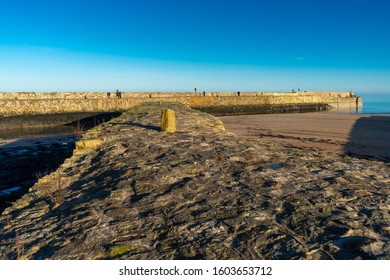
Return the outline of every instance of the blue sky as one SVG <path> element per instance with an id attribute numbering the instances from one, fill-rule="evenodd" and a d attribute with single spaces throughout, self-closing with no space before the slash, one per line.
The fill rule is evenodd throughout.
<path id="1" fill-rule="evenodd" d="M 0 91 L 107 91 L 119 88 L 124 91 L 191 91 L 195 86 L 201 91 L 247 90 L 252 91 L 288 91 L 299 88 L 303 90 L 350 90 L 358 92 L 390 92 L 390 0 L 355 1 L 349 0 L 290 0 L 236 0 L 97 0 L 93 1 L 73 0 L 12 0 L 1 0 L 0 5 Z"/>

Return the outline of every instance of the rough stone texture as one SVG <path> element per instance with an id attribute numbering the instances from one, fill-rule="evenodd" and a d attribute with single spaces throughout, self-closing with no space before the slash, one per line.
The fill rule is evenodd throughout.
<path id="1" fill-rule="evenodd" d="M 0 219 L 0 259 L 257 259 L 390 259 L 389 164 L 350 157 L 340 157 L 312 150 L 287 148 L 271 144 L 258 146 L 255 139 L 249 141 L 223 131 L 219 119 L 178 104 L 151 103 L 138 106 L 123 115 L 88 132 L 83 139 L 101 139 L 102 145 L 67 159 L 57 171 L 33 186 L 30 192 L 5 210 Z M 177 118 L 177 133 L 163 134 L 159 126 L 162 107 L 175 110 Z M 53 194 L 60 203 L 54 203 Z M 49 187 L 57 192 L 48 192 Z"/>
<path id="2" fill-rule="evenodd" d="M 77 150 L 88 149 L 92 149 L 97 147 L 101 145 L 102 143 L 102 141 L 98 139 L 84 139 L 80 141 L 77 141 L 75 144 Z"/>
<path id="3" fill-rule="evenodd" d="M 61 113 L 90 112 L 116 112 L 125 111 L 136 105 L 146 102 L 154 101 L 159 102 L 178 102 L 188 105 L 193 109 L 201 108 L 206 111 L 210 108 L 219 108 L 224 111 L 228 110 L 238 113 L 242 113 L 243 108 L 250 106 L 255 106 L 266 107 L 270 105 L 287 105 L 328 104 L 334 108 L 341 109 L 353 110 L 362 105 L 361 99 L 348 92 L 316 92 L 294 93 L 249 93 L 243 92 L 238 97 L 236 93 L 223 92 L 215 94 L 207 93 L 205 97 L 195 93 L 122 93 L 122 98 L 107 98 L 105 93 L 0 93 L 0 116 L 8 116 Z"/>

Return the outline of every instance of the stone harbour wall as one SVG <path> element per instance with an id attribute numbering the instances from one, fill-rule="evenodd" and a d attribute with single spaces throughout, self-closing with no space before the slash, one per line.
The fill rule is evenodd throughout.
<path id="1" fill-rule="evenodd" d="M 208 92 L 203 95 L 203 93 L 187 92 L 122 92 L 119 99 L 113 91 L 108 98 L 107 92 L 52 92 L 48 93 L 26 92 L 2 92 L 0 95 L 0 116 L 9 116 L 42 114 L 65 113 L 88 112 L 120 112 L 125 111 L 138 104 L 151 101 L 172 102 L 178 102 L 184 104 L 196 109 L 219 107 L 232 108 L 235 106 L 249 106 L 307 104 L 327 104 L 335 108 L 349 108 L 353 109 L 362 105 L 362 99 L 349 92 L 309 92 L 287 93 L 245 92 L 241 92 L 238 97 L 238 92 Z"/>

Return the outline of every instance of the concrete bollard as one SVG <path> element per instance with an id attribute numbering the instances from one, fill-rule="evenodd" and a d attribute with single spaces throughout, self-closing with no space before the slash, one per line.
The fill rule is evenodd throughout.
<path id="1" fill-rule="evenodd" d="M 175 112 L 172 110 L 168 109 L 164 109 L 162 112 L 161 119 L 161 130 L 167 132 L 171 133 L 176 132 L 176 121 Z"/>

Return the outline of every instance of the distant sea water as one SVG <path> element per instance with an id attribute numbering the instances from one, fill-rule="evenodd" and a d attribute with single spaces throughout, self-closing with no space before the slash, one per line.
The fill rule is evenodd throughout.
<path id="1" fill-rule="evenodd" d="M 356 93 L 357 96 L 361 96 L 362 97 L 363 105 L 362 109 L 357 112 L 357 113 L 366 114 L 390 114 L 390 93 L 361 93 Z"/>

